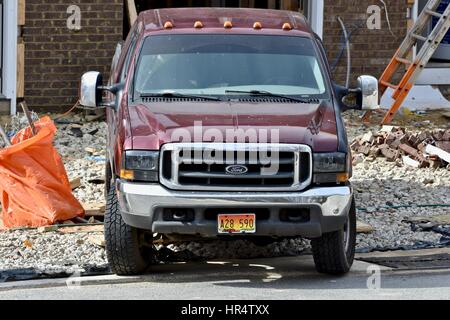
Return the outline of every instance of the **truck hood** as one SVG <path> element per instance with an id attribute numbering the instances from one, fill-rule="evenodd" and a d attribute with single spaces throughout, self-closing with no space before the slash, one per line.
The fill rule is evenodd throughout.
<path id="1" fill-rule="evenodd" d="M 328 101 L 308 104 L 288 103 L 269 103 L 211 102 L 160 102 L 140 104 L 129 107 L 131 132 L 132 136 L 132 148 L 138 150 L 159 150 L 164 143 L 175 142 L 249 142 L 295 144 L 305 144 L 311 146 L 315 152 L 332 152 L 337 150 L 338 144 L 336 117 L 332 104 Z"/>

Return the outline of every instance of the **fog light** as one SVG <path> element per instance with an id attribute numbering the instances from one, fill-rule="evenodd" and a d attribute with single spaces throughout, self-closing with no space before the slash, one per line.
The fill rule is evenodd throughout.
<path id="1" fill-rule="evenodd" d="M 280 212 L 280 220 L 284 222 L 299 223 L 305 223 L 309 221 L 310 221 L 310 210 L 307 208 L 288 208 L 286 209 L 282 209 Z"/>
<path id="2" fill-rule="evenodd" d="M 171 208 L 167 209 L 164 209 L 163 214 L 163 220 L 166 221 L 189 222 L 190 222 L 194 221 L 195 217 L 195 213 L 193 209 L 177 208 Z"/>

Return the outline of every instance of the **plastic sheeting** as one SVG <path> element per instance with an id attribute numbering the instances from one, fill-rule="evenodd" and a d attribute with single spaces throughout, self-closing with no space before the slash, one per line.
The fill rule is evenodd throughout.
<path id="1" fill-rule="evenodd" d="M 36 227 L 54 224 L 56 222 L 84 216 L 84 209 L 73 195 L 67 175 L 61 157 L 53 146 L 54 137 L 57 130 L 52 120 L 48 117 L 44 117 L 35 123 L 38 132 L 36 136 L 32 136 L 31 128 L 27 127 L 16 134 L 11 140 L 13 145 L 4 149 L 0 150 L 0 191 L 2 207 L 1 217 L 6 228 L 25 227 Z"/>

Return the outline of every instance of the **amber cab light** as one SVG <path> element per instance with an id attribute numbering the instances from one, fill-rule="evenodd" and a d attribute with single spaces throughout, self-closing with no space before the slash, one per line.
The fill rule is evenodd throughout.
<path id="1" fill-rule="evenodd" d="M 288 31 L 292 30 L 292 26 L 288 23 L 284 23 L 282 27 L 283 30 Z"/>
<path id="2" fill-rule="evenodd" d="M 166 23 L 165 21 L 164 28 L 167 29 L 172 29 L 173 27 L 173 26 L 172 22 L 168 21 Z"/>
<path id="3" fill-rule="evenodd" d="M 199 29 L 203 28 L 204 25 L 203 24 L 201 21 L 196 21 L 194 24 L 194 28 Z"/>
<path id="4" fill-rule="evenodd" d="M 225 21 L 224 26 L 224 28 L 228 29 L 232 28 L 232 24 L 231 21 Z"/>

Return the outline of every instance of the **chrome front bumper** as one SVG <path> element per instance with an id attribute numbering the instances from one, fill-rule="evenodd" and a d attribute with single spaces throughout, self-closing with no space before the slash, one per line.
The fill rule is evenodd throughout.
<path id="1" fill-rule="evenodd" d="M 257 231 L 256 236 L 277 236 L 281 237 L 300 236 L 311 238 L 319 237 L 324 233 L 335 231 L 343 227 L 347 220 L 349 210 L 352 203 L 352 188 L 347 186 L 335 187 L 313 188 L 303 192 L 210 192 L 176 191 L 169 190 L 158 184 L 131 183 L 117 180 L 116 187 L 122 215 L 126 223 L 137 228 L 146 229 L 156 233 L 197 235 L 207 237 L 213 237 L 218 236 L 217 227 L 217 221 L 205 219 L 204 210 L 210 208 L 228 208 L 245 209 L 266 208 L 270 210 L 270 218 L 263 221 L 257 221 L 256 226 Z M 310 221 L 302 223 L 284 222 L 280 220 L 279 213 L 281 208 L 308 208 L 310 212 Z M 164 221 L 162 211 L 168 208 L 184 208 L 195 209 L 195 219 L 191 222 Z"/>

